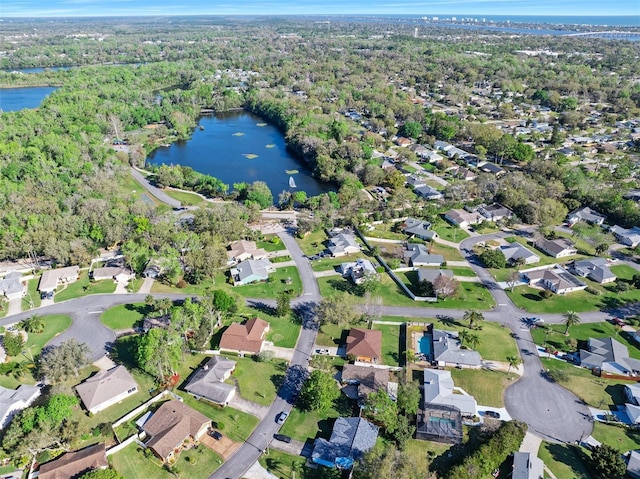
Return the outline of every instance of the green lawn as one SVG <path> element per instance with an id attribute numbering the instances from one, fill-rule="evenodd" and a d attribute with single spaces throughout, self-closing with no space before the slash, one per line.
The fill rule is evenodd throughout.
<path id="1" fill-rule="evenodd" d="M 486 287 L 479 283 L 466 282 L 460 283 L 457 293 L 453 297 L 433 303 L 429 302 L 414 301 L 408 297 L 400 287 L 387 276 L 383 274 L 380 288 L 377 294 L 383 299 L 384 305 L 393 306 L 430 307 L 467 310 L 465 309 L 489 310 L 494 306 L 495 302 Z M 339 291 L 354 292 L 348 281 L 340 277 L 320 277 L 318 283 L 322 296 L 330 296 Z M 406 279 L 406 284 L 411 284 L 404 274 L 399 272 L 398 277 Z M 357 302 L 363 302 L 362 297 L 355 296 Z"/>
<path id="2" fill-rule="evenodd" d="M 627 265 L 623 264 L 615 265 L 610 267 L 611 271 L 620 279 L 627 280 L 632 280 L 633 276 L 639 274 L 638 270 L 635 269 Z"/>
<path id="3" fill-rule="evenodd" d="M 401 240 L 407 240 L 407 235 L 399 231 L 398 226 L 401 222 L 397 222 L 395 223 L 385 223 L 372 225 L 374 229 L 372 230 L 362 230 L 363 235 L 367 237 L 384 239 Z"/>
<path id="4" fill-rule="evenodd" d="M 144 278 L 137 278 L 132 280 L 131 280 L 128 285 L 128 290 L 133 293 L 137 293 L 141 287 L 144 281 Z"/>
<path id="5" fill-rule="evenodd" d="M 504 407 L 503 395 L 506 389 L 513 381 L 508 380 L 506 372 L 497 371 L 466 369 L 452 369 L 451 373 L 455 386 L 460 387 L 475 398 L 478 404 L 485 406 L 498 407 Z"/>
<path id="6" fill-rule="evenodd" d="M 119 305 L 108 309 L 101 315 L 100 320 L 103 324 L 113 330 L 132 329 L 140 322 L 151 312 L 151 308 L 143 303 L 135 303 L 129 304 Z"/>
<path id="7" fill-rule="evenodd" d="M 272 341 L 275 346 L 287 348 L 294 348 L 298 338 L 301 326 L 298 320 L 291 315 L 283 318 L 272 316 L 266 318 L 270 325 L 270 330 L 267 334 L 267 340 Z M 260 315 L 263 313 L 258 313 L 256 314 Z"/>
<path id="8" fill-rule="evenodd" d="M 87 271 L 81 271 L 79 279 L 75 282 L 59 287 L 58 292 L 54 295 L 55 302 L 59 302 L 76 298 L 92 294 L 102 294 L 113 293 L 117 287 L 113 280 L 105 280 L 97 282 L 90 281 Z"/>
<path id="9" fill-rule="evenodd" d="M 399 342 L 400 326 L 388 325 L 374 324 L 372 329 L 378 330 L 382 331 L 382 363 L 391 366 L 400 366 L 400 346 Z"/>
<path id="10" fill-rule="evenodd" d="M 340 394 L 333 407 L 322 413 L 311 411 L 301 411 L 296 407 L 293 408 L 290 415 L 283 426 L 280 432 L 303 442 L 318 437 L 329 439 L 331 434 L 335 418 L 346 415 L 351 417 L 352 411 L 352 405 L 350 401 L 344 394 Z"/>
<path id="11" fill-rule="evenodd" d="M 254 298 L 265 298 L 272 299 L 276 298 L 277 294 L 283 291 L 292 290 L 294 298 L 302 293 L 302 285 L 296 266 L 290 266 L 288 267 L 278 268 L 274 273 L 270 273 L 269 277 L 269 281 L 261 283 L 247 285 L 234 287 L 233 291 L 245 297 Z M 286 283 L 287 278 L 291 278 L 291 284 Z"/>
<path id="12" fill-rule="evenodd" d="M 538 455 L 553 474 L 559 479 L 596 479 L 590 473 L 588 468 L 585 464 L 588 457 L 584 449 L 575 445 L 559 444 L 554 444 L 543 442 L 540 447 Z"/>
<path id="13" fill-rule="evenodd" d="M 343 334 L 343 329 L 337 325 L 327 323 L 329 324 L 323 324 L 320 328 L 316 340 L 316 344 L 323 346 L 329 346 L 333 347 L 338 345 Z"/>
<path id="14" fill-rule="evenodd" d="M 540 295 L 540 290 L 525 285 L 516 287 L 513 292 L 507 289 L 507 294 L 518 307 L 533 313 L 562 313 L 572 310 L 578 312 L 594 311 L 607 308 L 620 307 L 627 303 L 640 301 L 640 290 L 634 289 L 621 293 L 613 292 L 614 285 L 602 286 L 589 280 L 582 278 L 590 287 L 601 292 L 600 296 L 590 293 L 585 290 L 568 293 L 564 295 L 555 295 L 545 300 Z"/>
<path id="15" fill-rule="evenodd" d="M 146 458 L 138 444 L 132 444 L 110 457 L 111 466 L 128 479 L 176 479 L 174 475 L 163 468 L 157 458 Z M 201 445 L 198 449 L 181 452 L 176 465 L 182 476 L 191 479 L 206 479 L 222 462 L 222 458 L 205 446 Z M 186 458 L 195 458 L 195 464 L 190 463 Z"/>
<path id="16" fill-rule="evenodd" d="M 268 406 L 272 403 L 275 398 L 277 390 L 283 379 L 287 366 L 285 361 L 275 359 L 265 362 L 257 362 L 251 358 L 240 358 L 233 357 L 232 359 L 237 362 L 236 368 L 232 378 L 226 382 L 233 384 L 233 379 L 237 380 L 240 393 L 243 398 L 256 403 Z"/>
<path id="17" fill-rule="evenodd" d="M 313 270 L 317 272 L 333 270 L 338 266 L 346 262 L 352 262 L 357 260 L 363 258 L 367 259 L 367 257 L 363 252 L 354 254 L 338 258 L 324 258 L 312 261 L 310 263 Z M 374 266 L 378 263 L 371 258 L 368 258 L 373 262 Z"/>
<path id="18" fill-rule="evenodd" d="M 169 188 L 166 188 L 162 191 L 175 200 L 180 201 L 182 206 L 203 206 L 209 203 L 198 195 L 193 193 L 183 192 L 174 190 Z"/>
<path id="19" fill-rule="evenodd" d="M 261 241 L 257 241 L 256 244 L 257 248 L 261 248 L 269 252 L 281 251 L 286 250 L 286 247 L 277 235 L 273 234 L 268 234 L 270 235 L 265 235 Z"/>
<path id="20" fill-rule="evenodd" d="M 315 231 L 308 234 L 302 239 L 296 238 L 304 254 L 308 256 L 311 256 L 325 250 L 326 248 L 324 243 L 328 240 L 327 236 L 322 229 Z"/>
<path id="21" fill-rule="evenodd" d="M 476 277 L 476 274 L 473 269 L 466 267 L 447 267 L 446 269 L 452 270 L 455 276 L 468 277 Z"/>
<path id="22" fill-rule="evenodd" d="M 625 427 L 606 424 L 596 421 L 594 424 L 594 429 L 592 435 L 595 439 L 603 443 L 616 448 L 622 452 L 640 448 L 640 431 Z"/>
<path id="23" fill-rule="evenodd" d="M 435 242 L 433 242 L 429 247 L 431 254 L 439 254 L 443 256 L 446 261 L 463 261 L 464 259 L 458 250 L 454 248 Z"/>
<path id="24" fill-rule="evenodd" d="M 460 228 L 442 220 L 438 220 L 432 225 L 431 229 L 435 231 L 443 240 L 450 241 L 456 243 L 458 243 L 469 237 L 468 233 Z"/>
<path id="25" fill-rule="evenodd" d="M 260 455 L 259 462 L 265 469 L 279 478 L 284 479 L 302 479 L 311 478 L 312 471 L 317 472 L 319 468 L 314 471 L 313 469 L 305 468 L 306 459 L 304 457 L 285 453 L 272 448 L 269 448 L 269 454 Z"/>
<path id="26" fill-rule="evenodd" d="M 37 289 L 40 279 L 41 275 L 39 275 L 28 281 L 28 292 L 26 296 L 22 299 L 22 311 L 29 311 L 32 307 L 36 308 L 40 307 L 41 303 L 40 293 Z"/>

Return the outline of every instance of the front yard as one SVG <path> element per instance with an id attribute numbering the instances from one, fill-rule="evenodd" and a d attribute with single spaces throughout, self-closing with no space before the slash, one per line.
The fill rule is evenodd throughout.
<path id="1" fill-rule="evenodd" d="M 435 231 L 443 240 L 450 241 L 456 243 L 458 243 L 469 237 L 469 235 L 466 231 L 443 220 L 438 220 L 432 225 L 431 229 Z"/>
<path id="2" fill-rule="evenodd" d="M 136 326 L 152 311 L 152 308 L 144 303 L 133 303 L 131 304 L 125 304 L 112 307 L 103 312 L 100 318 L 101 322 L 110 329 L 117 330 L 133 329 Z"/>
<path id="3" fill-rule="evenodd" d="M 237 363 L 233 376 L 227 382 L 233 385 L 236 380 L 241 396 L 245 399 L 259 404 L 268 406 L 272 403 L 276 396 L 277 389 L 283 380 L 287 366 L 285 361 L 274 359 L 270 361 L 258 362 L 251 358 L 243 358 L 232 356 L 228 356 Z"/>
<path id="4" fill-rule="evenodd" d="M 90 281 L 87 271 L 81 271 L 79 278 L 76 282 L 63 285 L 58 287 L 57 291 L 54 297 L 55 302 L 59 302 L 93 294 L 106 294 L 113 293 L 117 287 L 113 280 L 104 280 L 96 282 Z"/>
<path id="5" fill-rule="evenodd" d="M 455 386 L 461 388 L 476 399 L 478 405 L 494 407 L 504 407 L 504 403 L 503 399 L 506 388 L 516 380 L 509 381 L 506 372 L 485 370 L 467 369 L 451 369 L 451 375 L 454 381 Z M 517 375 L 511 374 L 510 376 L 517 379 Z"/>

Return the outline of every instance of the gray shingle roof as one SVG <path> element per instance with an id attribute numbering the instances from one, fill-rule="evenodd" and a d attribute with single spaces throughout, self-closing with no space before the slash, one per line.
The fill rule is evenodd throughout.
<path id="1" fill-rule="evenodd" d="M 433 357 L 434 361 L 439 361 L 451 364 L 458 364 L 470 366 L 481 366 L 481 355 L 476 351 L 465 349 L 461 349 L 459 340 L 456 332 L 438 330 L 434 329 L 432 333 Z"/>
<path id="2" fill-rule="evenodd" d="M 223 382 L 230 372 L 235 369 L 236 362 L 220 356 L 213 356 L 206 364 L 195 373 L 185 388 L 185 390 L 197 396 L 205 398 L 219 404 L 223 404 L 228 400 L 229 396 L 235 388 L 231 385 Z"/>
<path id="3" fill-rule="evenodd" d="M 319 460 L 329 463 L 334 463 L 336 459 L 342 457 L 354 459 L 359 459 L 366 452 L 374 447 L 378 434 L 378 427 L 363 418 L 355 417 L 338 417 L 335 422 L 329 442 L 321 438 L 315 441 L 311 459 L 315 461 Z"/>

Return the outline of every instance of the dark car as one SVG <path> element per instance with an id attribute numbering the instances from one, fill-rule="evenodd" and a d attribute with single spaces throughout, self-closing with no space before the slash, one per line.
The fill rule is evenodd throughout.
<path id="1" fill-rule="evenodd" d="M 625 326 L 626 324 L 622 319 L 618 318 L 612 318 L 611 321 L 612 324 L 619 326 Z"/>
<path id="2" fill-rule="evenodd" d="M 492 411 L 485 411 L 485 416 L 488 417 L 496 419 L 500 419 L 500 415 L 498 412 Z"/>
<path id="3" fill-rule="evenodd" d="M 275 439 L 282 442 L 289 443 L 291 442 L 292 438 L 286 435 L 282 434 L 274 434 L 274 439 Z"/>
<path id="4" fill-rule="evenodd" d="M 218 440 L 222 439 L 223 435 L 218 431 L 214 431 L 216 430 L 208 432 L 210 433 L 208 434 L 215 439 Z"/>

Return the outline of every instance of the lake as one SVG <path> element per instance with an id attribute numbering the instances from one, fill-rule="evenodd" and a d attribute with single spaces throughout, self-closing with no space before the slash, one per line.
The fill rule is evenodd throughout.
<path id="1" fill-rule="evenodd" d="M 26 108 L 35 108 L 39 106 L 43 99 L 57 89 L 57 87 L 26 87 L 22 88 L 0 88 L 0 110 L 4 112 L 17 111 Z"/>
<path id="2" fill-rule="evenodd" d="M 276 127 L 267 123 L 259 117 L 245 111 L 235 111 L 221 114 L 202 117 L 191 139 L 160 148 L 151 153 L 147 160 L 151 164 L 168 164 L 188 166 L 199 172 L 211 175 L 232 187 L 234 183 L 261 181 L 266 182 L 272 192 L 276 202 L 280 193 L 284 190 L 295 191 L 305 191 L 309 197 L 334 190 L 331 185 L 320 182 L 311 176 L 311 172 L 302 161 L 298 160 L 287 152 L 283 135 Z M 289 188 L 289 177 L 294 177 L 296 188 Z"/>

